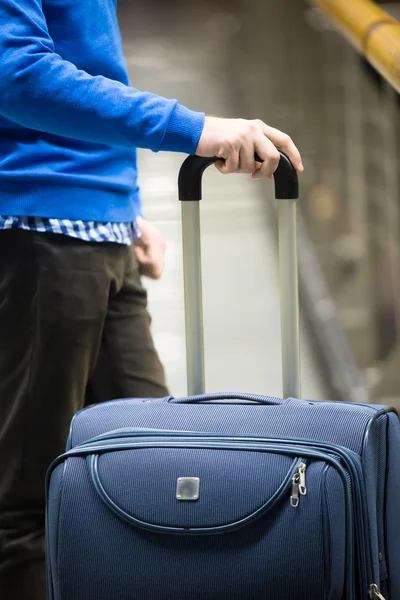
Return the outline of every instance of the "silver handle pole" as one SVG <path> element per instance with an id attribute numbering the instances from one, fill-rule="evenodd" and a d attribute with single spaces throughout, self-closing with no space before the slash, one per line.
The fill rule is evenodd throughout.
<path id="1" fill-rule="evenodd" d="M 294 397 L 301 398 L 300 363 L 300 339 L 299 316 L 298 281 L 297 238 L 296 216 L 297 206 L 297 201 L 291 199 L 287 200 L 281 199 L 278 203 L 279 235 L 279 267 L 280 289 L 282 349 L 282 362 L 283 394 L 284 398 Z"/>
<path id="2" fill-rule="evenodd" d="M 179 198 L 182 203 L 185 309 L 188 395 L 202 395 L 205 390 L 205 375 L 203 325 L 199 202 L 202 196 L 201 186 L 203 174 L 207 167 L 216 162 L 216 157 L 205 158 L 196 156 L 189 156 L 184 162 L 180 170 L 178 182 Z M 280 261 L 282 336 L 283 370 L 284 397 L 294 396 L 300 397 L 299 321 L 297 263 L 296 216 L 296 201 L 298 197 L 298 176 L 288 157 L 281 153 L 281 159 L 274 175 L 275 185 L 275 197 L 279 202 Z M 255 154 L 256 161 L 262 160 Z"/>
<path id="3" fill-rule="evenodd" d="M 205 371 L 203 325 L 202 286 L 201 254 L 199 201 L 185 201 L 181 203 L 182 209 L 182 230 L 185 312 L 186 334 L 186 351 L 188 395 L 199 395 L 205 393 Z"/>

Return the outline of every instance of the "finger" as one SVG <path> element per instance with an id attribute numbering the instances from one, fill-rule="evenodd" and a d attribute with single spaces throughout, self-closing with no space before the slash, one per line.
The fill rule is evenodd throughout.
<path id="1" fill-rule="evenodd" d="M 152 274 L 154 280 L 155 279 L 157 280 L 161 278 L 164 270 L 164 265 L 163 263 L 159 263 L 153 266 Z"/>
<path id="2" fill-rule="evenodd" d="M 160 279 L 162 274 L 162 269 L 161 269 L 157 266 L 153 264 L 152 265 L 146 266 L 145 269 L 144 273 L 147 277 L 151 279 L 156 280 Z"/>
<path id="3" fill-rule="evenodd" d="M 165 260 L 163 246 L 155 243 L 153 244 L 149 244 L 144 253 L 139 247 L 139 253 L 138 260 L 143 274 L 152 279 L 160 279 L 164 270 Z"/>
<path id="4" fill-rule="evenodd" d="M 239 173 L 245 174 L 249 174 L 254 172 L 256 168 L 256 163 L 254 157 L 254 148 L 253 144 L 247 144 L 242 146 L 240 150 L 239 159 Z"/>
<path id="5" fill-rule="evenodd" d="M 262 178 L 259 173 L 260 169 L 263 163 L 257 162 L 256 161 L 255 166 L 256 164 L 255 169 L 252 174 L 252 178 L 255 179 L 260 179 Z"/>
<path id="6" fill-rule="evenodd" d="M 279 164 L 280 158 L 280 154 L 272 142 L 267 138 L 261 134 L 259 139 L 256 141 L 255 150 L 264 161 L 258 170 L 253 173 L 253 179 L 270 179 L 274 174 Z"/>
<path id="7" fill-rule="evenodd" d="M 257 163 L 256 161 L 254 170 L 252 174 L 253 178 L 255 178 L 255 176 L 261 167 L 262 163 L 258 162 Z"/>
<path id="8" fill-rule="evenodd" d="M 147 245 L 147 244 L 143 235 L 141 235 L 141 236 L 134 239 L 134 246 L 140 248 L 144 251 L 146 251 Z"/>
<path id="9" fill-rule="evenodd" d="M 141 246 L 136 246 L 134 249 L 137 260 L 140 265 L 146 265 L 150 264 L 150 261 L 145 249 Z"/>
<path id="10" fill-rule="evenodd" d="M 222 168 L 225 166 L 225 160 L 223 159 L 218 159 L 215 163 L 214 167 L 215 166 L 221 173 Z"/>
<path id="11" fill-rule="evenodd" d="M 154 252 L 152 255 L 152 271 L 154 279 L 159 279 L 163 273 L 164 269 L 165 262 L 164 253 L 160 247 L 156 247 L 158 248 L 154 248 Z"/>
<path id="12" fill-rule="evenodd" d="M 297 148 L 292 139 L 286 134 L 276 129 L 265 124 L 263 124 L 262 129 L 266 137 L 274 143 L 276 147 L 284 152 L 288 157 L 293 165 L 299 172 L 303 172 L 304 170 L 300 153 Z"/>
<path id="13" fill-rule="evenodd" d="M 145 257 L 144 256 L 144 260 L 142 260 L 138 259 L 139 269 L 141 275 L 147 277 L 151 279 L 158 279 L 161 275 L 161 271 L 158 271 L 155 267 L 155 265 L 151 262 Z"/>
<path id="14" fill-rule="evenodd" d="M 239 152 L 231 150 L 224 162 L 223 166 L 217 167 L 220 172 L 224 174 L 228 174 L 237 173 L 239 169 Z"/>

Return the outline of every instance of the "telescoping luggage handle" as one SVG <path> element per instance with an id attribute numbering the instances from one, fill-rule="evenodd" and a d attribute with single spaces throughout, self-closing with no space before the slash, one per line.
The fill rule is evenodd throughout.
<path id="1" fill-rule="evenodd" d="M 202 292 L 201 252 L 199 203 L 202 197 L 202 178 L 204 171 L 218 160 L 216 157 L 208 158 L 189 156 L 184 162 L 180 170 L 178 183 L 179 191 L 179 199 L 182 203 L 182 220 L 185 314 L 188 396 L 205 394 L 205 373 Z M 298 178 L 297 173 L 287 156 L 280 152 L 280 163 L 274 175 L 275 197 L 279 201 L 278 206 L 279 234 L 279 264 L 282 352 L 283 398 L 293 397 L 300 398 L 300 352 L 298 284 L 296 215 L 298 195 Z"/>

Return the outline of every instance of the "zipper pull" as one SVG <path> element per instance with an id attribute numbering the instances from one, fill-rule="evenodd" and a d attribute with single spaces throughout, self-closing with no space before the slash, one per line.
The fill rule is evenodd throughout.
<path id="1" fill-rule="evenodd" d="M 299 505 L 300 500 L 299 493 L 299 487 L 300 477 L 299 473 L 296 473 L 292 479 L 292 491 L 290 499 L 290 503 L 292 507 L 297 508 Z"/>
<path id="2" fill-rule="evenodd" d="M 304 463 L 300 463 L 299 468 L 299 478 L 300 476 L 299 483 L 299 490 L 301 495 L 305 496 L 307 492 L 306 483 L 306 464 Z"/>
<path id="3" fill-rule="evenodd" d="M 376 584 L 372 584 L 369 589 L 369 595 L 371 600 L 385 600 L 385 599 L 382 594 L 380 594 L 378 586 Z"/>

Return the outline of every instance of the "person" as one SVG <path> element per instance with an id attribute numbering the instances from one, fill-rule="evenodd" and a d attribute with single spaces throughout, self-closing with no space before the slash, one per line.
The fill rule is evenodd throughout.
<path id="1" fill-rule="evenodd" d="M 45 514 L 44 477 L 49 464 L 64 448 L 72 415 L 88 403 L 124 397 L 168 395 L 164 372 L 151 337 L 147 300 L 141 276 L 159 278 L 163 270 L 165 245 L 158 231 L 143 217 L 137 179 L 136 148 L 220 157 L 215 166 L 223 173 L 245 173 L 257 178 L 271 178 L 279 162 L 278 148 L 284 150 L 299 172 L 303 170 L 300 154 L 290 137 L 258 120 L 224 119 L 191 110 L 177 101 L 135 89 L 128 80 L 114 0 L 79 2 L 75 0 L 1 0 L 0 6 L 0 371 L 0 599 L 5 600 L 45 600 Z M 254 162 L 255 151 L 263 160 L 263 164 Z"/>

